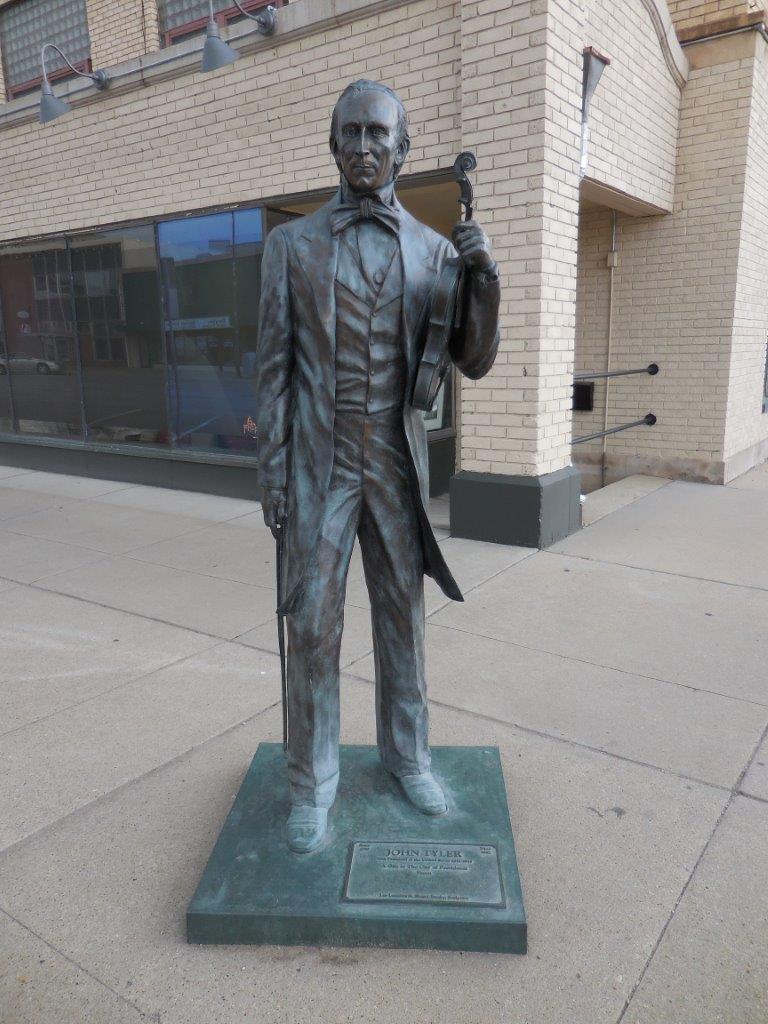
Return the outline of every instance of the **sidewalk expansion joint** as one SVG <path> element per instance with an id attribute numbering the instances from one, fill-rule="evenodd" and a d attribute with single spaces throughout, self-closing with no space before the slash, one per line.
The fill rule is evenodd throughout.
<path id="1" fill-rule="evenodd" d="M 768 805 L 768 798 L 759 796 L 759 795 L 739 789 L 736 795 L 743 798 L 763 804 Z"/>
<path id="2" fill-rule="evenodd" d="M 660 485 L 645 493 L 632 498 L 626 502 L 610 510 L 589 523 L 582 526 L 581 532 L 588 530 L 604 519 L 617 513 L 622 512 L 631 507 L 639 503 L 656 495 L 675 481 L 670 478 L 660 478 L 655 478 L 663 481 Z M 617 480 L 586 495 L 587 499 L 593 494 L 598 494 L 603 492 L 607 488 L 616 484 L 620 484 L 623 480 Z"/>
<path id="3" fill-rule="evenodd" d="M 253 714 L 188 748 L 148 770 L 116 786 L 110 790 L 43 825 L 0 850 L 0 860 L 10 852 L 15 851 L 64 823 L 89 811 L 98 805 L 106 802 L 118 794 L 182 761 L 211 744 L 247 726 L 260 717 L 280 706 L 281 702 L 278 700 L 262 708 Z"/>
<path id="4" fill-rule="evenodd" d="M 23 583 L 18 586 L 24 586 L 43 594 L 52 594 L 115 612 L 167 626 L 218 641 L 235 642 L 235 638 L 228 637 L 210 633 L 187 625 L 138 612 L 77 595 L 30 583 Z M 253 624 L 246 632 L 258 628 L 273 620 L 271 616 L 267 619 Z"/>
<path id="5" fill-rule="evenodd" d="M 738 583 L 731 581 L 660 569 L 620 562 L 567 552 L 548 549 L 542 549 L 540 553 L 546 555 L 563 558 L 572 558 L 603 565 L 626 568 L 640 572 L 668 576 L 678 579 L 684 579 L 699 582 L 705 582 L 717 585 L 746 590 L 752 590 L 768 594 L 768 588 L 754 584 Z"/>
<path id="6" fill-rule="evenodd" d="M 515 722 L 499 718 L 473 710 L 454 705 L 428 697 L 429 704 L 458 714 L 489 722 L 502 727 L 515 730 L 575 748 L 592 752 L 625 763 L 652 770 L 663 775 L 672 777 L 724 793 L 734 792 L 726 786 L 670 769 L 648 762 L 614 752 L 567 737 L 554 734 Z M 342 673 L 347 677 L 370 686 L 376 685 L 372 680 L 357 675 L 347 669 Z"/>
<path id="7" fill-rule="evenodd" d="M 183 655 L 170 661 L 159 664 L 155 667 L 134 677 L 66 705 L 0 733 L 0 740 L 17 732 L 71 710 L 118 691 L 189 660 L 209 652 L 230 641 L 219 639 L 216 643 L 187 655 Z"/>
<path id="8" fill-rule="evenodd" d="M 33 929 L 4 908 L 0 906 L 0 913 L 13 922 L 44 945 L 59 957 L 81 972 L 102 988 L 110 993 L 121 1002 L 139 1014 L 141 1020 L 147 1020 L 148 1016 L 140 1007 L 113 988 L 103 980 Z"/>
<path id="9" fill-rule="evenodd" d="M 98 553 L 108 557 L 118 557 L 127 555 L 131 552 L 142 550 L 155 544 L 190 536 L 216 525 L 225 525 L 243 516 L 241 515 L 234 517 L 230 520 L 220 520 L 212 521 L 200 520 L 200 525 L 149 543 L 142 543 L 121 551 L 105 551 L 68 539 L 64 540 L 15 530 L 9 524 L 16 520 L 25 520 L 30 517 L 51 511 L 55 508 L 63 509 L 67 503 L 85 502 L 89 500 L 73 498 L 59 505 L 54 505 L 28 513 L 0 520 L 0 529 L 29 540 L 41 540 L 50 543 L 65 545 Z M 169 516 L 169 513 L 150 509 L 133 509 L 128 506 L 118 506 L 107 503 L 92 502 L 102 507 L 145 514 L 148 513 L 159 516 Z"/>
<path id="10" fill-rule="evenodd" d="M 436 628 L 459 632 L 466 635 L 484 639 L 509 646 L 516 647 L 536 653 L 546 654 L 563 660 L 598 668 L 639 679 L 644 679 L 689 690 L 695 693 L 702 693 L 720 697 L 724 699 L 759 707 L 768 708 L 768 703 L 723 693 L 665 678 L 619 668 L 615 666 L 572 656 L 506 639 L 502 639 L 488 634 L 473 632 L 454 625 L 448 625 L 440 623 L 429 623 Z"/>
<path id="11" fill-rule="evenodd" d="M 745 777 L 768 734 L 768 725 L 766 725 L 756 743 L 736 782 L 729 792 L 728 798 L 720 812 L 716 821 L 695 862 L 691 871 L 678 896 L 636 981 L 631 990 L 617 1019 L 616 1024 L 622 1024 L 628 1009 L 646 974 L 656 954 L 683 899 L 727 812 L 735 799 L 740 793 L 741 786 Z"/>
<path id="12" fill-rule="evenodd" d="M 237 585 L 250 587 L 267 592 L 275 592 L 276 588 L 272 586 L 265 586 L 261 584 L 249 583 L 242 580 L 233 579 L 229 577 L 216 575 L 195 569 L 188 569 L 155 560 L 151 561 L 145 558 L 138 558 L 134 552 L 148 550 L 152 545 L 145 548 L 131 549 L 131 551 L 112 556 L 116 558 L 125 558 L 140 565 L 151 566 L 161 566 L 172 571 L 200 577 L 226 583 L 232 583 Z"/>

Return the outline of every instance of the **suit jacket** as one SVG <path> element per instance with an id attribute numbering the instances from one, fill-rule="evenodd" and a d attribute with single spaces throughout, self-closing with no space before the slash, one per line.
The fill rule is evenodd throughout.
<path id="1" fill-rule="evenodd" d="M 258 481 L 262 487 L 287 489 L 282 612 L 290 613 L 300 595 L 303 577 L 321 526 L 324 500 L 332 472 L 335 404 L 335 283 L 339 238 L 330 231 L 330 212 L 341 202 L 339 194 L 312 215 L 274 228 L 266 240 L 262 268 L 257 387 Z M 444 260 L 456 252 L 447 240 L 416 220 L 394 199 L 401 216 L 400 242 L 403 270 L 402 341 L 406 358 L 408 380 L 404 410 L 404 427 L 413 467 L 414 498 L 420 522 L 426 575 L 432 576 L 450 599 L 463 600 L 443 557 L 425 513 L 429 493 L 427 435 L 422 413 L 411 406 L 410 399 L 423 346 L 430 297 Z M 498 350 L 499 282 L 471 273 L 464 334 L 450 354 L 463 374 L 477 379 L 489 371 Z"/>

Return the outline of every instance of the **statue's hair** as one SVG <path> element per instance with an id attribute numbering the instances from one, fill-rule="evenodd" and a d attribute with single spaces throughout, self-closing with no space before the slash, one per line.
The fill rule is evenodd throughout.
<path id="1" fill-rule="evenodd" d="M 389 87 L 381 83 L 372 80 L 362 79 L 352 83 L 345 88 L 337 100 L 332 113 L 330 134 L 332 143 L 336 137 L 338 129 L 338 109 L 342 101 L 350 95 L 357 95 L 371 91 L 383 93 L 391 98 L 396 104 L 398 111 L 397 129 L 398 133 L 398 142 L 404 139 L 410 143 L 407 116 L 404 105 L 398 95 Z"/>

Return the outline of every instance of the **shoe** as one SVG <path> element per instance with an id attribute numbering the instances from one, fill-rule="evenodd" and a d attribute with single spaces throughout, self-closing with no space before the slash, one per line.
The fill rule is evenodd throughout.
<path id="1" fill-rule="evenodd" d="M 435 816 L 445 814 L 448 810 L 446 800 L 442 789 L 429 771 L 420 774 L 404 776 L 398 779 L 403 790 L 410 803 L 423 814 Z"/>
<path id="2" fill-rule="evenodd" d="M 288 846 L 294 853 L 308 853 L 320 846 L 326 834 L 328 809 L 302 805 L 292 807 L 287 823 Z"/>

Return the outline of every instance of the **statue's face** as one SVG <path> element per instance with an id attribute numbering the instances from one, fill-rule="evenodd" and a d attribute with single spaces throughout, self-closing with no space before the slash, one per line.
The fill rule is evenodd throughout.
<path id="1" fill-rule="evenodd" d="M 398 136 L 398 107 L 394 100 L 385 94 L 374 90 L 347 96 L 338 107 L 338 126 L 336 137 L 331 140 L 331 149 L 337 164 L 354 190 L 360 192 L 369 192 L 392 181 L 406 157 L 409 146 L 408 140 Z"/>

